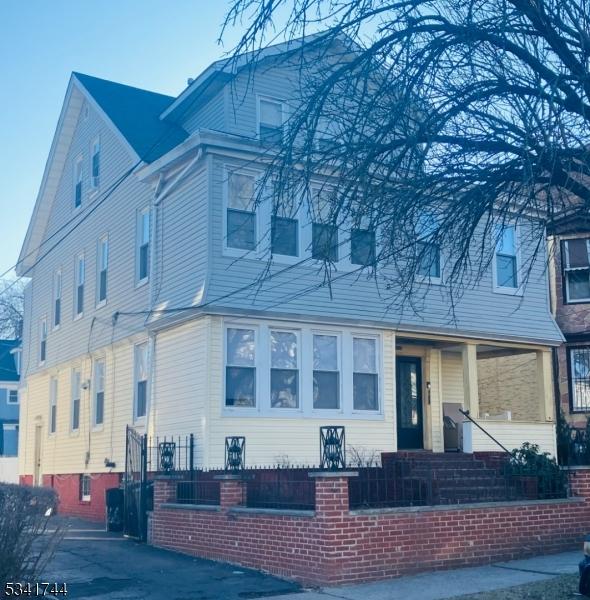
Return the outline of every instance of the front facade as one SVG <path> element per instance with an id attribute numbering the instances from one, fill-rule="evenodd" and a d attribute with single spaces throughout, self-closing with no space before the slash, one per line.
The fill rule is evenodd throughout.
<path id="1" fill-rule="evenodd" d="M 155 436 L 195 434 L 197 465 L 211 468 L 224 466 L 225 436 L 245 435 L 247 464 L 317 464 L 320 425 L 345 425 L 347 445 L 362 455 L 408 449 L 482 451 L 498 448 L 458 411 L 464 409 L 510 449 L 530 440 L 555 455 L 555 414 L 552 394 L 551 351 L 563 339 L 550 313 L 543 255 L 536 260 L 524 292 L 518 269 L 532 249 L 518 243 L 523 222 L 506 228 L 503 247 L 480 284 L 464 292 L 450 324 L 443 258 L 424 290 L 421 314 L 392 311 L 372 278 L 357 276 L 367 244 L 379 244 L 378 233 L 343 228 L 335 233 L 341 242 L 323 257 L 322 227 L 304 210 L 278 217 L 265 202 L 252 202 L 256 181 L 262 172 L 269 141 L 279 139 L 293 98 L 297 97 L 297 69 L 276 49 L 254 73 L 238 64 L 214 63 L 176 99 L 76 74 L 72 76 L 38 199 L 21 256 L 20 273 L 31 277 L 26 296 L 20 471 L 22 481 L 55 486 L 68 512 L 100 518 L 105 489 L 118 485 L 125 463 L 125 425 Z M 524 355 L 533 360 L 534 372 L 517 396 L 509 391 L 521 383 L 517 366 Z M 337 268 L 338 276 L 327 286 L 319 267 L 327 257 Z M 507 260 L 512 265 L 510 278 L 505 276 Z M 56 246 L 44 254 L 45 244 Z"/>
<path id="2" fill-rule="evenodd" d="M 0 482 L 18 483 L 18 457 L 19 413 L 20 404 L 19 399 L 20 340 L 0 340 Z"/>

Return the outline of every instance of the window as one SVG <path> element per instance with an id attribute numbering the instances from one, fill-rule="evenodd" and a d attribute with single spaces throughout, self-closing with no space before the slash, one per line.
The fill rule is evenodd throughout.
<path id="1" fill-rule="evenodd" d="M 563 242 L 563 251 L 564 255 L 563 268 L 565 281 L 566 299 L 567 302 L 590 302 L 590 239 L 570 239 Z"/>
<path id="2" fill-rule="evenodd" d="M 354 410 L 370 410 L 377 411 L 379 406 L 377 355 L 377 341 L 373 338 L 367 338 L 353 337 L 353 406 Z"/>
<path id="3" fill-rule="evenodd" d="M 94 366 L 94 425 L 99 426 L 103 424 L 104 420 L 105 380 L 105 361 L 102 359 L 95 361 Z"/>
<path id="4" fill-rule="evenodd" d="M 135 420 L 146 416 L 147 410 L 148 370 L 148 345 L 147 342 L 135 346 Z"/>
<path id="5" fill-rule="evenodd" d="M 264 142 L 272 144 L 281 144 L 283 140 L 283 106 L 281 102 L 261 98 L 259 101 L 259 139 Z"/>
<path id="6" fill-rule="evenodd" d="M 495 257 L 495 282 L 497 287 L 515 289 L 518 287 L 517 263 L 517 251 L 516 226 L 505 226 L 500 229 L 496 244 Z"/>
<path id="7" fill-rule="evenodd" d="M 288 256 L 298 256 L 298 220 L 284 217 L 273 216 L 271 223 L 272 254 Z"/>
<path id="8" fill-rule="evenodd" d="M 416 275 L 425 279 L 431 280 L 440 280 L 441 276 L 441 256 L 440 247 L 433 239 L 437 231 L 438 225 L 438 221 L 435 215 L 427 213 L 420 216 L 416 230 L 416 236 L 418 240 L 416 247 Z"/>
<path id="9" fill-rule="evenodd" d="M 352 229 L 351 234 L 351 249 L 350 260 L 352 264 L 364 266 L 370 266 L 375 264 L 375 232 L 371 230 L 361 229 Z"/>
<path id="10" fill-rule="evenodd" d="M 17 424 L 3 423 L 2 430 L 3 435 L 0 437 L 1 441 L 0 448 L 0 455 L 7 456 L 18 456 L 18 436 L 19 428 Z"/>
<path id="11" fill-rule="evenodd" d="M 85 274 L 85 259 L 84 254 L 81 254 L 76 257 L 76 264 L 75 266 L 76 270 L 75 277 L 76 275 L 75 296 L 74 300 L 75 310 L 75 317 L 79 317 L 83 314 L 84 308 L 84 296 Z"/>
<path id="12" fill-rule="evenodd" d="M 19 403 L 19 399 L 18 390 L 8 390 L 8 398 L 7 400 L 8 404 L 17 404 Z"/>
<path id="13" fill-rule="evenodd" d="M 56 431 L 57 425 L 57 408 L 58 386 L 58 380 L 53 376 L 50 380 L 50 403 L 49 426 L 49 433 L 53 435 Z"/>
<path id="14" fill-rule="evenodd" d="M 59 328 L 61 321 L 62 280 L 62 274 L 61 270 L 57 270 L 54 275 L 54 301 L 53 320 L 53 324 L 54 328 Z"/>
<path id="15" fill-rule="evenodd" d="M 42 318 L 40 325 L 40 342 L 39 359 L 40 365 L 44 363 L 46 359 L 47 341 L 47 318 Z"/>
<path id="16" fill-rule="evenodd" d="M 333 200 L 329 190 L 323 188 L 313 190 L 311 202 L 312 226 L 312 258 L 319 260 L 333 262 L 337 262 L 339 257 L 338 227 L 330 223 L 332 216 L 332 204 Z"/>
<path id="17" fill-rule="evenodd" d="M 101 306 L 106 303 L 107 297 L 108 264 L 109 254 L 108 237 L 105 236 L 99 240 L 97 252 L 97 264 L 98 268 L 97 277 L 97 305 Z"/>
<path id="18" fill-rule="evenodd" d="M 228 328 L 226 335 L 226 385 L 225 404 L 229 407 L 256 407 L 256 337 L 254 329 Z"/>
<path id="19" fill-rule="evenodd" d="M 228 176 L 227 194 L 226 237 L 226 247 L 244 250 L 254 250 L 256 246 L 256 223 L 255 200 L 256 194 L 255 189 L 256 181 L 253 175 L 230 172 Z"/>
<path id="20" fill-rule="evenodd" d="M 82 195 L 83 165 L 83 157 L 81 156 L 75 161 L 74 168 L 74 204 L 75 208 L 80 207 L 82 203 Z"/>
<path id="21" fill-rule="evenodd" d="M 86 474 L 80 474 L 80 484 L 79 497 L 82 502 L 89 502 L 91 499 L 91 476 Z"/>
<path id="22" fill-rule="evenodd" d="M 292 331 L 270 330 L 270 343 L 271 365 L 270 373 L 271 389 L 271 408 L 299 408 L 299 380 L 298 357 L 298 334 Z"/>
<path id="23" fill-rule="evenodd" d="M 139 284 L 148 280 L 149 275 L 150 245 L 150 215 L 149 208 L 146 208 L 138 213 L 137 236 L 137 280 Z"/>
<path id="24" fill-rule="evenodd" d="M 569 349 L 570 357 L 571 395 L 571 400 L 572 410 L 577 411 L 590 411 L 590 347 L 582 347 L 580 348 L 573 348 Z"/>
<path id="25" fill-rule="evenodd" d="M 71 389 L 71 431 L 78 431 L 80 424 L 81 385 L 81 372 L 77 369 L 72 370 Z"/>
<path id="26" fill-rule="evenodd" d="M 339 338 L 335 335 L 313 334 L 313 407 L 316 409 L 336 409 L 340 408 L 340 381 L 338 347 Z"/>
<path id="27" fill-rule="evenodd" d="M 96 138 L 92 144 L 91 163 L 91 185 L 93 189 L 97 189 L 100 184 L 100 139 Z"/>

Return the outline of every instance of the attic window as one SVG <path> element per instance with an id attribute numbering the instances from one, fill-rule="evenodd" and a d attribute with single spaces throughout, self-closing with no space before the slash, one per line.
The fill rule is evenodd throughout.
<path id="1" fill-rule="evenodd" d="M 91 163 L 91 184 L 93 189 L 97 189 L 100 184 L 100 160 L 101 154 L 100 139 L 96 138 L 93 142 L 92 146 Z"/>
<path id="2" fill-rule="evenodd" d="M 281 102 L 264 99 L 259 99 L 259 139 L 265 143 L 276 144 L 281 144 L 283 139 L 283 106 Z"/>
<path id="3" fill-rule="evenodd" d="M 590 239 L 583 239 L 572 239 L 564 241 L 564 272 L 566 296 L 567 302 L 590 302 Z"/>
<path id="4" fill-rule="evenodd" d="M 83 157 L 79 156 L 75 162 L 74 167 L 74 204 L 75 208 L 81 207 L 82 202 L 82 184 L 83 162 Z"/>

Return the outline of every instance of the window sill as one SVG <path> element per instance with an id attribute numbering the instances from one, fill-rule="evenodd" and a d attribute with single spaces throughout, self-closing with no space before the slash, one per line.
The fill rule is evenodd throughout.
<path id="1" fill-rule="evenodd" d="M 96 304 L 95 308 L 98 309 L 105 307 L 107 305 L 107 301 L 106 299 Z"/>
<path id="2" fill-rule="evenodd" d="M 98 425 L 94 425 L 92 428 L 92 432 L 94 433 L 98 433 L 103 431 L 104 429 L 104 424 L 100 424 Z"/>
<path id="3" fill-rule="evenodd" d="M 147 277 L 143 279 L 136 282 L 135 287 L 135 289 L 138 289 L 144 287 L 149 281 L 149 277 Z"/>
<path id="4" fill-rule="evenodd" d="M 512 296 L 516 296 L 523 297 L 523 290 L 519 288 L 513 288 L 503 287 L 493 286 L 493 293 Z"/>
<path id="5" fill-rule="evenodd" d="M 80 434 L 79 429 L 75 429 L 77 430 L 70 430 L 69 436 L 72 438 L 78 438 Z"/>
<path id="6" fill-rule="evenodd" d="M 569 305 L 586 304 L 590 304 L 590 298 L 586 299 L 576 299 L 572 300 L 568 299 L 564 302 L 564 304 Z"/>
<path id="7" fill-rule="evenodd" d="M 74 316 L 73 321 L 78 321 L 82 319 L 84 315 L 84 313 L 83 312 Z"/>

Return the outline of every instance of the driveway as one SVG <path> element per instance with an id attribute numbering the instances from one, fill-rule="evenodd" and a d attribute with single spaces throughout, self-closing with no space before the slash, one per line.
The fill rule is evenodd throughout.
<path id="1" fill-rule="evenodd" d="M 128 540 L 119 535 L 103 532 L 100 525 L 75 519 L 65 519 L 70 529 L 43 577 L 44 581 L 66 582 L 68 586 L 68 598 L 102 600 L 124 600 L 131 599 L 164 600 L 234 600 L 253 599 L 293 593 L 300 590 L 299 586 L 253 570 L 186 556 L 172 552 L 162 550 Z"/>

